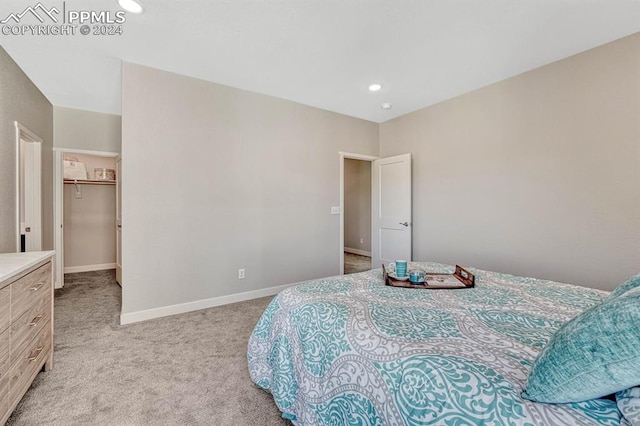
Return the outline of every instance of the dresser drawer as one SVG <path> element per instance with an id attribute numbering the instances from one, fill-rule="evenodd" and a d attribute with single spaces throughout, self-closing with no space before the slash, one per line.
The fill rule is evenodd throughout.
<path id="1" fill-rule="evenodd" d="M 51 262 L 49 262 L 11 284 L 11 322 L 13 322 L 31 307 L 32 307 L 35 299 L 41 300 L 44 294 L 50 294 L 51 290 Z"/>
<path id="2" fill-rule="evenodd" d="M 9 372 L 9 396 L 10 405 L 20 400 L 24 394 L 28 389 L 31 382 L 46 360 L 50 353 L 51 347 L 51 323 L 47 322 L 44 326 L 42 334 L 30 343 L 27 350 L 18 358 L 12 362 L 12 366 Z"/>
<path id="3" fill-rule="evenodd" d="M 51 318 L 51 298 L 50 293 L 47 293 L 34 302 L 34 306 L 29 309 L 21 316 L 11 324 L 10 328 L 11 338 L 11 361 L 13 361 L 28 349 L 29 344 L 37 335 L 41 333 L 45 324 L 48 324 Z"/>
<path id="4" fill-rule="evenodd" d="M 9 327 L 10 321 L 10 286 L 6 286 L 0 290 L 0 333 L 4 330 Z"/>

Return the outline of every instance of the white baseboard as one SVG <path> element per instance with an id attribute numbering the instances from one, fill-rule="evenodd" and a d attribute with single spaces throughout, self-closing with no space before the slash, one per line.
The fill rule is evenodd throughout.
<path id="1" fill-rule="evenodd" d="M 274 295 L 295 284 L 287 284 L 278 286 L 212 298 L 157 308 L 122 314 L 120 316 L 120 324 L 123 325 L 168 316 L 189 312 L 234 303 L 254 299 Z"/>
<path id="2" fill-rule="evenodd" d="M 64 268 L 64 273 L 74 273 L 83 272 L 96 271 L 112 269 L 116 269 L 116 263 L 108 263 L 104 264 L 84 265 L 81 266 L 67 267 Z"/>
<path id="3" fill-rule="evenodd" d="M 370 257 L 372 255 L 370 251 L 366 251 L 352 248 L 346 247 L 344 247 L 344 251 L 348 253 L 365 256 Z"/>

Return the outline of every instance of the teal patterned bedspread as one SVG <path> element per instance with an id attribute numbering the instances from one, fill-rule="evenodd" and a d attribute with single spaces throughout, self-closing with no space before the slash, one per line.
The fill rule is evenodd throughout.
<path id="1" fill-rule="evenodd" d="M 599 302 L 607 296 L 605 292 L 549 281 L 520 277 L 468 268 L 476 277 L 476 288 L 460 290 L 431 290 L 396 288 L 384 286 L 380 269 L 362 273 L 309 281 L 283 291 L 273 299 L 254 329 L 248 344 L 248 360 L 251 379 L 260 387 L 271 392 L 283 415 L 302 425 L 620 425 L 620 414 L 614 402 L 606 399 L 559 405 L 535 403 L 521 398 L 528 372 L 536 356 L 559 326 L 580 312 Z M 409 267 L 419 267 L 430 272 L 453 272 L 454 267 L 433 263 L 413 263 Z"/>

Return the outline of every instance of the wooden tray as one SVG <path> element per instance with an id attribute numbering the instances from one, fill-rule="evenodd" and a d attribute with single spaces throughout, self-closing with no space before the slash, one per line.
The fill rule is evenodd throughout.
<path id="1" fill-rule="evenodd" d="M 425 273 L 425 283 L 414 284 L 407 280 L 403 281 L 394 279 L 389 276 L 384 265 L 382 265 L 384 280 L 386 285 L 397 287 L 423 289 L 457 289 L 472 288 L 475 284 L 475 276 L 465 269 L 458 265 L 457 264 L 454 274 Z M 433 284 L 439 281 L 444 282 L 441 284 Z"/>

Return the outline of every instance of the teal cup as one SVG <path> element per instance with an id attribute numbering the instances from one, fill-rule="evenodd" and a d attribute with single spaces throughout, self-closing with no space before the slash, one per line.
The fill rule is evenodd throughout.
<path id="1" fill-rule="evenodd" d="M 407 262 L 403 260 L 396 260 L 395 263 L 395 272 L 397 277 L 405 277 L 407 274 Z"/>
<path id="2" fill-rule="evenodd" d="M 420 284 L 424 283 L 425 279 L 425 272 L 421 270 L 413 270 L 409 272 L 409 281 L 414 284 Z"/>

